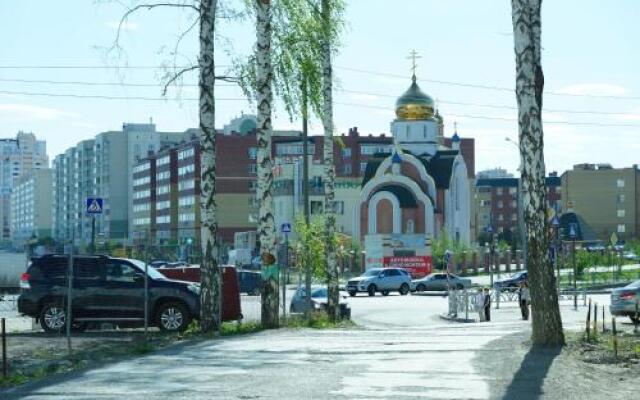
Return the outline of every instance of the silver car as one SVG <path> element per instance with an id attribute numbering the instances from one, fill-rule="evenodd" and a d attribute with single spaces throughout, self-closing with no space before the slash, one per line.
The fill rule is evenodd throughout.
<path id="1" fill-rule="evenodd" d="M 611 298 L 610 313 L 615 316 L 629 316 L 634 323 L 640 323 L 640 321 L 636 314 L 636 305 L 640 300 L 640 279 L 622 288 L 614 289 L 611 294 Z"/>
<path id="2" fill-rule="evenodd" d="M 447 280 L 447 273 L 433 273 L 422 278 L 413 280 L 412 284 L 416 291 L 420 292 L 425 291 L 443 291 L 448 290 L 448 288 L 459 290 L 469 288 L 471 285 L 471 280 L 467 278 L 463 278 L 450 273 Z"/>
<path id="3" fill-rule="evenodd" d="M 374 296 L 376 292 L 380 292 L 383 296 L 387 296 L 392 291 L 397 291 L 402 295 L 408 294 L 411 289 L 411 278 L 409 274 L 406 270 L 399 268 L 373 268 L 358 277 L 350 279 L 347 283 L 346 288 L 350 296 L 354 296 L 359 292 L 367 292 L 369 296 Z"/>
<path id="4" fill-rule="evenodd" d="M 320 311 L 322 310 L 326 310 L 328 303 L 328 289 L 325 287 L 315 285 L 311 287 L 311 304 L 314 310 Z M 296 290 L 291 300 L 290 309 L 290 313 L 303 313 L 307 307 L 307 299 L 305 287 L 301 286 L 296 289 Z M 340 319 L 350 319 L 351 314 L 351 310 L 344 296 L 340 300 Z"/>

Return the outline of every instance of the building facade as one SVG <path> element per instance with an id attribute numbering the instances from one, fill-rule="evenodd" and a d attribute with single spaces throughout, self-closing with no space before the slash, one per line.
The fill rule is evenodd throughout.
<path id="1" fill-rule="evenodd" d="M 521 232 L 523 228 L 521 198 L 519 178 L 509 177 L 505 170 L 490 170 L 499 172 L 498 177 L 489 178 L 481 177 L 476 180 L 474 197 L 476 237 L 481 239 L 490 226 L 491 232 L 497 234 L 503 239 L 509 242 L 519 243 L 518 238 L 522 239 Z M 549 208 L 559 213 L 563 211 L 561 180 L 555 173 L 551 173 L 545 180 L 547 189 L 547 204 Z M 487 176 L 481 172 L 479 172 L 479 176 Z"/>
<path id="2" fill-rule="evenodd" d="M 52 169 L 39 169 L 23 175 L 15 182 L 11 195 L 11 223 L 12 243 L 15 248 L 22 248 L 32 239 L 40 239 L 50 237 L 52 233 L 52 210 L 51 206 L 52 194 Z"/>
<path id="3" fill-rule="evenodd" d="M 49 168 L 49 161 L 46 151 L 46 142 L 37 139 L 33 133 L 19 132 L 15 138 L 0 139 L 0 240 L 7 241 L 11 239 L 11 194 L 15 183 L 22 175 L 27 174 L 34 170 L 45 169 Z"/>
<path id="4" fill-rule="evenodd" d="M 620 240 L 628 240 L 638 237 L 640 226 L 640 171 L 637 165 L 627 168 L 614 168 L 608 164 L 579 164 L 562 174 L 562 181 L 563 201 L 565 209 L 571 209 L 589 225 L 599 239 L 607 242 L 614 232 Z"/>
<path id="5" fill-rule="evenodd" d="M 128 242 L 132 239 L 133 225 L 133 201 L 132 194 L 134 165 L 141 159 L 167 145 L 174 145 L 191 138 L 195 133 L 194 129 L 181 132 L 158 132 L 154 124 L 136 124 L 124 123 L 121 131 L 109 131 L 98 134 L 94 139 L 84 141 L 55 157 L 53 167 L 54 171 L 53 198 L 53 227 L 55 239 L 65 242 L 73 237 L 77 244 L 87 244 L 91 241 L 93 217 L 88 216 L 86 212 L 86 197 L 98 197 L 103 199 L 103 212 L 95 217 L 96 223 L 96 235 L 99 241 L 109 241 Z"/>

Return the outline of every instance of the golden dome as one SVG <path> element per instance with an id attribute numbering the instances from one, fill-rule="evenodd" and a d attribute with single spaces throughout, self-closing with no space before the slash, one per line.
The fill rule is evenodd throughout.
<path id="1" fill-rule="evenodd" d="M 412 83 L 408 90 L 396 101 L 396 115 L 399 120 L 425 120 L 432 119 L 434 115 L 434 102 L 432 98 L 426 94 L 422 92 L 416 82 L 415 74 L 412 78 Z"/>

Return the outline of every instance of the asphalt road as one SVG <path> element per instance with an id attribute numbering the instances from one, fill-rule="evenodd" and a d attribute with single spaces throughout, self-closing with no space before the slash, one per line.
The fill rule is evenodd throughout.
<path id="1" fill-rule="evenodd" d="M 500 310 L 494 310 L 492 322 L 463 324 L 444 321 L 438 317 L 447 309 L 447 298 L 439 296 L 401 296 L 393 294 L 387 297 L 360 295 L 350 300 L 353 317 L 359 328 L 346 330 L 279 330 L 194 344 L 176 346 L 153 354 L 84 371 L 53 377 L 43 382 L 0 394 L 3 399 L 317 399 L 418 399 L 471 399 L 502 398 L 517 371 L 507 371 L 500 383 L 478 365 L 477 359 L 504 357 L 513 349 L 488 344 L 529 329 L 529 322 L 520 320 L 516 303 L 502 303 Z M 570 301 L 562 301 L 564 326 L 577 329 L 582 326 L 584 307 L 574 312 Z M 607 296 L 594 296 L 602 304 L 607 304 Z M 530 385 L 542 385 L 535 379 Z"/>

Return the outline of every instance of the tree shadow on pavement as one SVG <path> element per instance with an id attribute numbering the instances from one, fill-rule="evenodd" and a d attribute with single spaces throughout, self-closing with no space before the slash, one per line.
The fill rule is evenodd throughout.
<path id="1" fill-rule="evenodd" d="M 539 399 L 543 393 L 542 389 L 545 378 L 554 360 L 562 351 L 562 347 L 546 348 L 532 347 L 524 358 L 517 372 L 516 372 L 503 397 L 504 400 L 518 399 L 519 400 L 532 400 Z"/>

